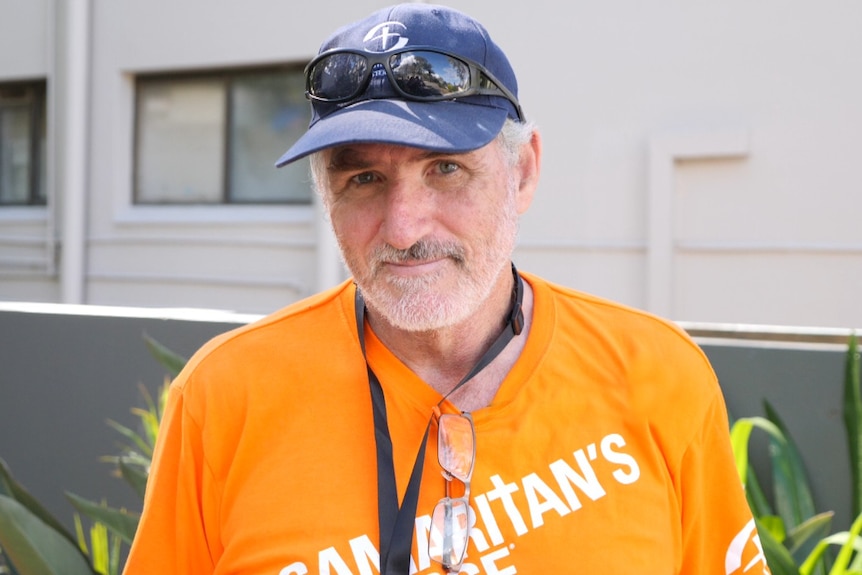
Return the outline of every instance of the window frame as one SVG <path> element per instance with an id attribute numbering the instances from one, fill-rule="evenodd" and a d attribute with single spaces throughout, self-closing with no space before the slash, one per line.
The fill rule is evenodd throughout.
<path id="1" fill-rule="evenodd" d="M 0 108 L 7 102 L 7 97 L 2 93 L 7 89 L 15 90 L 20 89 L 26 93 L 21 97 L 29 100 L 30 124 L 29 128 L 31 134 L 28 151 L 29 167 L 29 182 L 26 201 L 6 202 L 0 193 L 0 209 L 23 207 L 45 207 L 47 203 L 47 180 L 48 176 L 46 168 L 47 157 L 43 159 L 42 150 L 43 142 L 47 147 L 47 79 L 42 79 L 28 80 L 0 81 Z M 0 138 L 0 154 L 2 154 L 3 142 Z M 9 103 L 14 99 L 8 98 Z M 46 138 L 43 141 L 43 132 Z"/>
<path id="2" fill-rule="evenodd" d="M 238 201 L 231 198 L 232 154 L 233 139 L 231 133 L 234 117 L 233 84 L 238 78 L 263 74 L 288 74 L 295 73 L 304 74 L 304 64 L 294 63 L 211 69 L 201 69 L 165 72 L 144 72 L 134 75 L 132 108 L 133 120 L 131 183 L 131 206 L 137 208 L 216 207 L 248 207 L 259 206 L 306 207 L 314 204 L 314 195 L 309 188 L 309 194 L 303 198 L 288 198 L 281 200 Z M 142 83 L 193 80 L 218 80 L 224 92 L 225 106 L 222 129 L 224 130 L 221 154 L 222 168 L 221 179 L 222 183 L 218 202 L 201 202 L 141 201 L 138 196 L 139 191 L 138 180 L 140 174 L 139 157 L 143 123 L 140 98 Z M 289 143 L 285 141 L 285 150 Z"/>

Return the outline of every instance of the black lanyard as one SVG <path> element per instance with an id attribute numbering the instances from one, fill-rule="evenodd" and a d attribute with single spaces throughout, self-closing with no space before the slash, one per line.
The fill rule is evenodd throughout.
<path id="1" fill-rule="evenodd" d="M 419 449 L 402 503 L 399 508 L 394 468 L 392 443 L 388 428 L 385 400 L 381 384 L 365 359 L 371 395 L 375 432 L 378 478 L 378 494 L 380 575 L 408 575 L 418 498 L 429 432 L 433 416 L 429 420 Z M 514 285 L 511 306 L 506 318 L 506 325 L 495 341 L 466 376 L 437 404 L 439 406 L 448 396 L 467 382 L 493 361 L 515 336 L 522 332 L 524 321 L 522 308 L 523 294 L 523 283 L 513 264 Z M 364 357 L 366 353 L 364 335 L 365 303 L 357 286 L 355 298 L 355 312 L 358 335 Z"/>

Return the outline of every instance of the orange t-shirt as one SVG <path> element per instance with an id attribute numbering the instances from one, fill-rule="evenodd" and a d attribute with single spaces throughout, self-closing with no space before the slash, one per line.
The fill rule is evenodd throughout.
<path id="1" fill-rule="evenodd" d="M 500 575 L 555 573 L 730 575 L 769 573 L 733 462 L 724 403 L 716 378 L 703 353 L 680 329 L 653 316 L 521 274 L 534 291 L 534 317 L 526 346 L 489 407 L 473 412 L 477 442 L 470 502 L 475 521 L 462 573 Z M 125 569 L 125 575 L 372 575 L 379 572 L 376 456 L 369 384 L 355 324 L 352 282 L 293 305 L 265 319 L 215 338 L 196 354 L 172 386 L 153 463 L 141 523 Z M 399 497 L 403 494 L 432 410 L 441 397 L 393 356 L 366 326 L 367 359 L 384 389 Z M 445 490 L 431 430 L 416 519 L 411 573 L 442 573 L 428 558 L 430 512 Z M 456 410 L 446 401 L 444 411 Z"/>

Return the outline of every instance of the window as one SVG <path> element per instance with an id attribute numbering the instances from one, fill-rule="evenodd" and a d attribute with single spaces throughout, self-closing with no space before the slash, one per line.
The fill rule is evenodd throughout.
<path id="1" fill-rule="evenodd" d="M 46 137 L 46 85 L 44 81 L 32 82 L 0 83 L 0 206 L 21 205 L 44 205 L 46 201 L 45 183 Z"/>
<path id="2" fill-rule="evenodd" d="M 301 67 L 280 68 L 162 76 L 139 76 L 136 87 L 136 136 L 134 198 L 137 204 L 212 204 L 311 203 L 307 161 L 276 169 L 274 162 L 306 130 L 310 117 L 310 109 L 304 94 L 304 78 Z"/>

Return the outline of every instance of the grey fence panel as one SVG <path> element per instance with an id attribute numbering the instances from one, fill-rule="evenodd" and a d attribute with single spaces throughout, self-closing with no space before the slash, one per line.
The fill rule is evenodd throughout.
<path id="1" fill-rule="evenodd" d="M 138 428 L 139 419 L 130 412 L 131 407 L 144 405 L 138 384 L 143 384 L 154 397 L 168 373 L 148 351 L 143 337 L 146 333 L 186 358 L 211 337 L 235 327 L 236 323 L 228 323 L 125 317 L 110 317 L 41 313 L 0 312 L 0 457 L 6 461 L 14 476 L 61 520 L 71 526 L 74 511 L 63 494 L 65 490 L 97 501 L 104 498 L 111 506 L 141 509 L 140 499 L 122 479 L 112 476 L 112 465 L 99 460 L 102 456 L 116 454 L 124 438 L 105 423 L 109 418 L 132 428 Z"/>
<path id="2" fill-rule="evenodd" d="M 724 392 L 730 413 L 733 418 L 765 415 L 764 399 L 775 409 L 802 454 L 818 511 L 835 511 L 834 525 L 840 529 L 848 529 L 852 519 L 848 451 L 842 409 L 846 347 L 839 344 L 794 344 L 737 340 L 720 344 L 701 342 L 701 346 L 710 358 Z M 751 455 L 765 491 L 771 496 L 769 477 L 770 470 L 766 434 L 755 429 L 751 442 Z"/>

